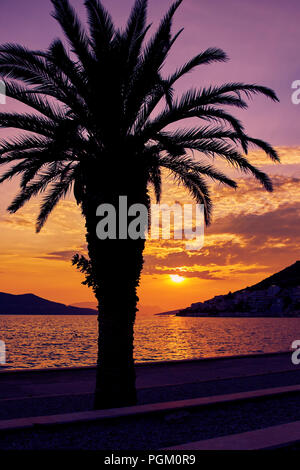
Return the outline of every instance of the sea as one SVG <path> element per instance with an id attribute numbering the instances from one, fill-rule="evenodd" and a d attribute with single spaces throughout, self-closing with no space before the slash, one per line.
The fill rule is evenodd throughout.
<path id="1" fill-rule="evenodd" d="M 171 315 L 156 316 L 152 315 L 139 315 L 136 322 L 135 331 L 135 360 L 139 363 L 203 358 L 286 351 L 291 350 L 292 341 L 300 339 L 300 318 L 210 318 L 178 317 Z M 6 355 L 6 363 L 4 367 L 10 369 L 24 369 L 86 366 L 95 365 L 97 352 L 97 319 L 95 315 L 90 316 L 16 315 L 0 315 L 0 341 L 5 341 Z"/>

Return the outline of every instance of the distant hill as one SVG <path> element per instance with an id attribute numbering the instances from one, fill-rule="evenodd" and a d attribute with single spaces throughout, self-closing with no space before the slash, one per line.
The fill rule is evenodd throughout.
<path id="1" fill-rule="evenodd" d="M 97 302 L 78 302 L 70 305 L 71 306 L 81 308 L 86 308 L 90 309 L 97 310 Z"/>
<path id="2" fill-rule="evenodd" d="M 275 285 L 281 288 L 287 288 L 295 287 L 300 285 L 300 261 L 297 261 L 292 265 L 275 274 L 256 284 L 246 289 L 247 290 L 260 290 L 265 289 L 273 285 Z"/>
<path id="3" fill-rule="evenodd" d="M 178 313 L 179 312 L 178 308 L 177 310 L 168 311 L 154 314 L 154 315 L 159 316 L 161 316 L 166 315 L 166 316 L 170 315 L 174 315 Z"/>
<path id="4" fill-rule="evenodd" d="M 179 311 L 176 315 L 181 316 L 240 317 L 300 317 L 300 260 L 296 263 L 252 286 L 226 295 L 220 295 L 204 302 L 193 303 L 190 307 Z"/>
<path id="5" fill-rule="evenodd" d="M 72 306 L 69 306 L 44 299 L 33 294 L 16 295 L 5 293 L 0 293 L 0 315 L 7 315 L 11 314 L 16 315 L 28 315 L 26 314 L 35 315 L 92 315 L 97 314 L 97 310 L 86 308 L 80 308 Z"/>

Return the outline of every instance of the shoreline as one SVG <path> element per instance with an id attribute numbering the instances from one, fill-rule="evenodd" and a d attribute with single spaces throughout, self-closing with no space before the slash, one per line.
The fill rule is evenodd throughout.
<path id="1" fill-rule="evenodd" d="M 248 319 L 261 319 L 259 318 L 266 319 L 266 318 L 273 319 L 277 319 L 290 318 L 295 319 L 299 318 L 300 320 L 300 315 L 298 316 L 290 316 L 286 315 L 280 316 L 261 315 L 257 316 L 253 315 L 235 315 L 235 316 L 232 314 L 228 315 L 224 314 L 220 315 L 215 315 L 209 314 L 205 315 L 204 316 L 202 311 L 201 315 L 182 315 L 174 314 L 176 315 L 171 315 L 169 316 L 174 316 L 182 318 L 200 318 L 204 319 L 211 318 L 222 318 L 239 319 L 243 318 Z"/>
<path id="2" fill-rule="evenodd" d="M 189 359 L 181 359 L 161 361 L 153 361 L 135 362 L 135 368 L 147 366 L 179 364 L 190 363 L 202 361 L 212 361 L 249 358 L 254 358 L 263 356 L 265 357 L 277 355 L 288 354 L 292 354 L 293 350 L 281 350 L 283 351 L 267 352 L 268 353 L 261 352 L 246 354 L 230 355 L 218 356 L 204 357 Z M 42 372 L 69 371 L 92 370 L 96 370 L 97 366 L 96 365 L 85 366 L 81 366 L 73 367 L 75 366 L 63 367 L 31 368 L 23 368 L 9 369 L 10 366 L 5 365 L 1 366 L 0 364 L 0 376 L 6 373 L 12 373 L 17 372 L 21 373 Z M 1 368 L 3 366 L 3 371 Z"/>

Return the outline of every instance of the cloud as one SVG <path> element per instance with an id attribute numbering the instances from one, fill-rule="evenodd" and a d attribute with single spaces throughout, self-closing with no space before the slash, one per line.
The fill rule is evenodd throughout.
<path id="1" fill-rule="evenodd" d="M 204 270 L 197 266 L 189 266 L 171 267 L 167 265 L 172 260 L 168 260 L 164 266 L 155 265 L 149 266 L 147 263 L 143 272 L 144 275 L 152 275 L 150 276 L 159 275 L 172 275 L 177 274 L 183 276 L 187 278 L 194 278 L 210 280 L 222 280 L 225 278 L 218 275 L 216 271 Z"/>
<path id="2" fill-rule="evenodd" d="M 17 229 L 17 228 L 21 228 L 28 227 L 34 228 L 34 223 L 32 219 L 28 217 L 24 216 L 18 216 L 12 215 L 9 217 L 2 217 L 0 221 L 0 223 L 5 225 L 12 226 Z"/>
<path id="3" fill-rule="evenodd" d="M 55 251 L 47 253 L 43 255 L 36 256 L 36 258 L 44 259 L 49 260 L 65 261 L 70 262 L 73 257 L 76 253 L 86 256 L 87 254 L 85 246 L 82 246 L 77 249 L 71 250 L 67 250 Z"/>
<path id="4" fill-rule="evenodd" d="M 292 239 L 296 237 L 300 237 L 299 225 L 294 222 L 300 218 L 300 204 L 292 202 L 291 204 L 282 204 L 277 208 L 264 214 L 248 214 L 228 215 L 223 218 L 216 221 L 208 231 L 209 234 L 220 234 L 229 233 L 245 237 L 250 240 L 254 237 L 264 241 L 269 238 Z"/>
<path id="5" fill-rule="evenodd" d="M 184 241 L 169 240 L 161 242 L 149 241 L 145 255 L 145 273 L 154 275 L 178 272 L 187 277 L 219 280 L 242 273 L 242 275 L 267 272 L 273 272 L 295 262 L 299 258 L 300 232 L 298 221 L 300 214 L 300 179 L 295 177 L 278 175 L 274 177 L 274 193 L 269 194 L 262 190 L 254 180 L 246 178 L 240 180 L 240 191 L 233 192 L 225 188 L 215 186 L 213 196 L 216 208 L 214 220 L 211 226 L 205 230 L 205 245 L 200 251 L 186 252 Z"/>

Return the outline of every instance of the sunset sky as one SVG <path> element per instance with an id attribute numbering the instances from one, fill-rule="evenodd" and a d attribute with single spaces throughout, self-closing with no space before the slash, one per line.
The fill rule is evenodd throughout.
<path id="1" fill-rule="evenodd" d="M 261 152 L 251 151 L 250 160 L 273 177 L 275 190 L 273 194 L 266 193 L 253 179 L 237 174 L 239 190 L 225 189 L 217 185 L 213 186 L 214 216 L 212 225 L 205 232 L 205 245 L 201 250 L 189 252 L 182 241 L 149 241 L 145 252 L 145 265 L 139 292 L 142 313 L 170 310 L 250 285 L 295 262 L 299 257 L 300 232 L 299 227 L 300 205 L 300 107 L 291 103 L 291 85 L 294 80 L 300 80 L 300 4 L 298 0 L 225 0 L 185 0 L 176 16 L 174 30 L 185 27 L 185 31 L 177 42 L 164 70 L 166 74 L 200 51 L 210 47 L 221 47 L 232 59 L 226 63 L 202 67 L 181 81 L 177 89 L 179 93 L 189 87 L 233 81 L 241 81 L 269 86 L 275 90 L 280 99 L 279 105 L 261 97 L 253 99 L 248 110 L 232 113 L 243 120 L 249 135 L 269 141 L 276 147 L 282 159 L 282 165 L 272 164 Z M 82 277 L 71 265 L 70 259 L 75 252 L 85 253 L 84 226 L 80 211 L 71 197 L 59 205 L 40 234 L 35 234 L 34 225 L 38 201 L 32 202 L 16 215 L 10 215 L 4 211 L 17 189 L 17 181 L 0 186 L 0 222 L 1 240 L 0 291 L 14 293 L 32 292 L 43 297 L 68 304 L 93 301 L 92 291 L 81 285 Z M 47 0 L 1 0 L 0 43 L 17 42 L 34 49 L 46 48 L 52 39 L 61 34 L 55 21 L 50 17 L 51 3 Z M 104 5 L 111 11 L 116 22 L 121 25 L 129 12 L 132 0 L 103 0 Z M 163 202 L 190 202 L 188 195 L 169 179 L 165 179 Z M 149 0 L 149 21 L 156 24 L 171 2 L 167 0 Z M 0 105 L 0 111 L 21 109 L 10 100 L 6 105 Z M 73 4 L 84 17 L 83 0 L 72 0 Z M 181 283 L 173 282 L 170 275 L 180 275 L 186 279 Z M 14 133 L 1 130 L 0 134 L 2 138 Z M 233 175 L 233 170 L 228 169 L 228 174 Z"/>

